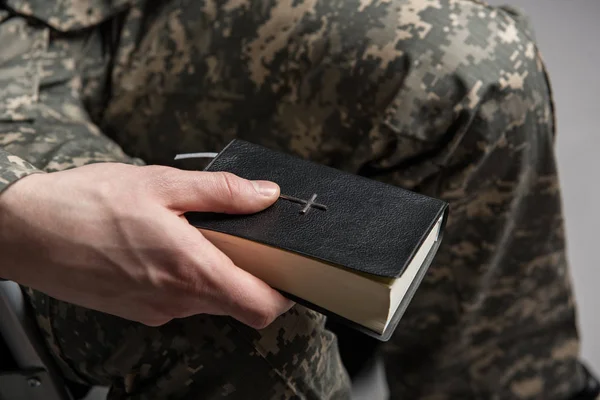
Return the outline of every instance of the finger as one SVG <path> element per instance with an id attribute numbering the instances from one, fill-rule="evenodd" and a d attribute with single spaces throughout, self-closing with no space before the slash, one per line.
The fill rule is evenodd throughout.
<path id="1" fill-rule="evenodd" d="M 280 315 L 288 311 L 295 304 L 263 281 L 235 265 L 231 260 L 209 241 L 198 232 L 202 239 L 197 241 L 202 243 L 202 262 L 209 270 L 212 290 L 220 309 L 223 314 L 228 315 L 247 325 L 257 329 L 261 329 L 267 326 Z"/>
<path id="2" fill-rule="evenodd" d="M 155 188 L 163 200 L 163 204 L 173 210 L 181 212 L 195 211 L 228 213 L 233 214 L 258 212 L 268 207 L 276 201 L 279 196 L 280 190 L 276 183 L 268 181 L 251 181 L 227 172 L 199 172 L 193 171 L 171 170 L 167 175 L 155 181 Z"/>
<path id="3" fill-rule="evenodd" d="M 228 315 L 249 326 L 256 329 L 262 329 L 268 326 L 279 316 L 290 310 L 294 303 L 269 286 L 264 282 L 240 269 L 234 265 L 240 273 L 236 275 L 235 281 L 228 283 L 225 295 L 230 306 L 226 311 Z"/>

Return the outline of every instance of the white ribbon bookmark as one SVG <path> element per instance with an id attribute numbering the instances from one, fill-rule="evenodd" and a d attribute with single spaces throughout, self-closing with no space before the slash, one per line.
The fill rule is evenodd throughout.
<path id="1" fill-rule="evenodd" d="M 175 156 L 174 160 L 186 159 L 193 158 L 215 158 L 218 154 L 219 153 L 211 152 L 199 152 L 197 153 L 189 153 L 179 154 Z"/>

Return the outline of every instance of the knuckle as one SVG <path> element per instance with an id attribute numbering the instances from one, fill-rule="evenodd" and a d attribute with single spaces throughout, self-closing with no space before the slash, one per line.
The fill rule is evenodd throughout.
<path id="1" fill-rule="evenodd" d="M 161 194 L 168 192 L 171 187 L 177 182 L 177 177 L 174 170 L 170 167 L 156 166 L 147 166 L 145 171 L 146 173 L 146 180 L 145 178 L 146 186 L 152 191 Z"/>
<path id="2" fill-rule="evenodd" d="M 187 274 L 186 279 L 183 279 L 180 285 L 180 291 L 188 298 L 195 299 L 204 298 L 209 296 L 215 292 L 213 286 L 206 277 L 202 276 L 199 274 Z"/>
<path id="3" fill-rule="evenodd" d="M 240 194 L 241 190 L 241 181 L 238 177 L 231 173 L 227 172 L 218 172 L 220 185 L 224 195 L 228 198 L 233 200 Z"/>
<path id="4" fill-rule="evenodd" d="M 171 270 L 174 275 L 170 289 L 172 301 L 164 304 L 162 312 L 175 318 L 179 318 L 194 314 L 199 310 L 204 308 L 203 305 L 207 300 L 217 298 L 218 290 L 214 282 L 202 272 L 204 268 L 193 260 L 191 256 L 182 256 L 180 253 L 177 257 L 181 260 Z"/>

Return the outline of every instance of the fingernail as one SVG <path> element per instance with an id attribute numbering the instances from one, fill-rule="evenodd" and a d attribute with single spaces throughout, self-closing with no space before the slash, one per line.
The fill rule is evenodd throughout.
<path id="1" fill-rule="evenodd" d="M 256 191 L 260 194 L 267 197 L 271 197 L 275 196 L 278 192 L 279 188 L 278 185 L 272 182 L 268 181 L 252 181 L 252 183 Z"/>

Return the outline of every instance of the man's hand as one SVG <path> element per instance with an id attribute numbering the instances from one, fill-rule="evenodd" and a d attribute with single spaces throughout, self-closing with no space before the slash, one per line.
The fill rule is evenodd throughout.
<path id="1" fill-rule="evenodd" d="M 227 173 L 182 171 L 173 168 L 154 166 L 140 167 L 121 164 L 104 163 L 91 165 L 55 173 L 30 175 L 13 184 L 0 195 L 0 276 L 41 291 L 55 298 L 153 326 L 161 325 L 173 319 L 198 314 L 229 315 L 246 324 L 258 329 L 265 327 L 294 304 L 263 282 L 237 267 L 181 216 L 186 211 L 207 211 L 223 213 L 255 213 L 270 206 L 279 196 L 279 187 L 271 182 L 252 182 Z"/>

